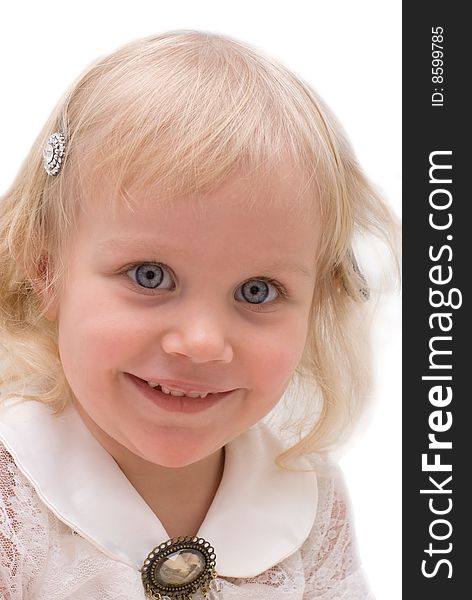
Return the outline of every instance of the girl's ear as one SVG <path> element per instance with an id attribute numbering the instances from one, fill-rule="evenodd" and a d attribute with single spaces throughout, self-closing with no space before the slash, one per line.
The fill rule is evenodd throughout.
<path id="1" fill-rule="evenodd" d="M 43 254 L 37 261 L 29 274 L 33 289 L 40 301 L 45 316 L 49 321 L 53 321 L 57 320 L 58 314 L 58 306 L 57 295 L 53 283 L 53 263 L 50 256 Z"/>

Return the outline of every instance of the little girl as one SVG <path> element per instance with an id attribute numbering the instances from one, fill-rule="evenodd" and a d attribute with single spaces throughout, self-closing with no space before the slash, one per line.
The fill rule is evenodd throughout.
<path id="1" fill-rule="evenodd" d="M 0 415 L 0 595 L 3 600 L 260 599 L 371 599 L 357 558 L 345 488 L 326 452 L 344 439 L 361 412 L 368 384 L 366 313 L 372 293 L 354 254 L 355 236 L 374 234 L 395 249 L 396 221 L 361 172 L 336 121 L 311 88 L 284 67 L 246 45 L 221 35 L 177 30 L 137 41 L 94 63 L 65 94 L 37 140 L 12 187 L 0 201 L 1 404 Z"/>

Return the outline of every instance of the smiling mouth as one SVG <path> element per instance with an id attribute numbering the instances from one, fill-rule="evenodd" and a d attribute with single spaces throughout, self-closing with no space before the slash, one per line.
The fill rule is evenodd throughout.
<path id="1" fill-rule="evenodd" d="M 152 388 L 152 389 L 156 389 L 168 395 L 171 395 L 177 397 L 202 398 L 202 399 L 210 395 L 214 395 L 213 393 L 207 392 L 185 392 L 180 390 L 172 389 L 167 387 L 162 384 L 155 383 L 151 381 L 147 381 L 148 386 Z"/>
<path id="2" fill-rule="evenodd" d="M 169 393 L 163 391 L 160 384 L 153 383 L 128 373 L 127 376 L 152 402 L 164 410 L 174 412 L 193 413 L 205 410 L 217 404 L 225 398 L 237 390 L 235 389 L 219 392 L 199 392 L 197 397 L 188 395 L 193 392 L 184 393 L 179 390 L 169 390 Z"/>

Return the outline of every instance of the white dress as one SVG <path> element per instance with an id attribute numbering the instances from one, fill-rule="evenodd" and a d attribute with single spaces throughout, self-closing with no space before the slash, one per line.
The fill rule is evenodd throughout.
<path id="1" fill-rule="evenodd" d="M 149 553 L 169 537 L 157 517 L 130 483 L 114 460 L 91 434 L 71 404 L 57 417 L 42 403 L 17 398 L 8 400 L 0 409 L 0 597 L 4 600 L 143 600 L 145 596 L 140 570 Z M 224 600 L 373 600 L 361 570 L 353 535 L 346 492 L 338 468 L 320 456 L 309 459 L 315 471 L 284 471 L 276 467 L 273 459 L 283 448 L 267 425 L 259 424 L 226 446 L 224 474 L 217 494 L 197 535 L 211 542 L 217 557 L 216 567 Z"/>

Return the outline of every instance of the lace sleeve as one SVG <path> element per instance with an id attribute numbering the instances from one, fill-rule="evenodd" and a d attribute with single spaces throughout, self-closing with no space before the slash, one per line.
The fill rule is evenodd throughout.
<path id="1" fill-rule="evenodd" d="M 29 483 L 17 468 L 11 456 L 0 442 L 0 599 L 5 600 L 19 600 L 33 597 L 32 590 L 34 583 L 44 570 L 47 559 L 48 533 L 48 517 L 46 508 L 40 504 L 34 491 Z"/>
<path id="2" fill-rule="evenodd" d="M 367 587 L 361 567 L 355 540 L 347 493 L 339 468 L 329 463 L 320 469 L 318 514 L 312 532 L 302 548 L 302 557 L 305 573 L 305 587 L 304 600 L 375 600 Z"/>

